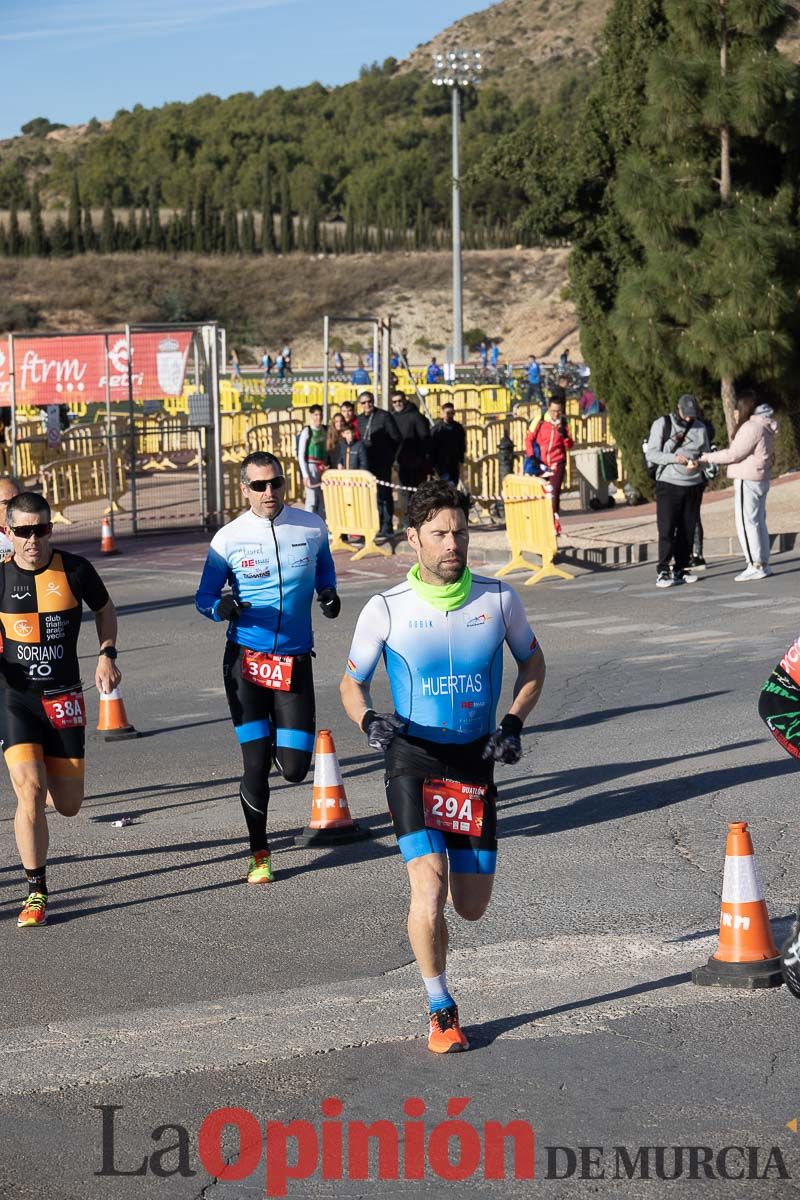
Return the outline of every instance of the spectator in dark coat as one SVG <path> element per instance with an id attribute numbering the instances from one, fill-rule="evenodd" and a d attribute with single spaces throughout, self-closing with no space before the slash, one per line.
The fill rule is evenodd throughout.
<path id="1" fill-rule="evenodd" d="M 460 479 L 461 467 L 466 457 L 466 435 L 463 425 L 455 419 L 455 409 L 453 403 L 445 403 L 442 407 L 442 418 L 434 424 L 431 436 L 433 466 L 440 478 L 457 484 Z"/>
<path id="2" fill-rule="evenodd" d="M 390 413 L 375 408 L 373 392 L 365 391 L 358 398 L 361 411 L 356 419 L 360 438 L 366 449 L 368 468 L 378 479 L 389 482 L 395 457 L 401 442 L 401 436 L 393 417 Z M 393 532 L 394 505 L 392 489 L 388 486 L 378 486 L 378 504 L 380 523 L 379 538 L 389 538 Z"/>
<path id="3" fill-rule="evenodd" d="M 430 454 L 430 425 L 416 405 L 409 401 L 402 391 L 394 391 L 391 396 L 392 412 L 402 440 L 397 455 L 397 463 L 400 485 L 416 488 L 427 477 Z"/>

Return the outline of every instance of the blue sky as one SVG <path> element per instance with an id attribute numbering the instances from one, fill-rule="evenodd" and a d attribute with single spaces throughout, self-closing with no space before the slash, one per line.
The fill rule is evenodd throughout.
<path id="1" fill-rule="evenodd" d="M 40 116 L 68 124 L 112 117 L 117 110 L 140 103 L 148 107 L 209 93 L 225 96 L 240 91 L 260 92 L 278 85 L 289 88 L 317 80 L 330 85 L 356 78 L 361 65 L 391 56 L 401 58 L 456 19 L 485 6 L 477 0 L 226 0 L 0 0 L 0 137 L 14 136 L 25 121 Z"/>

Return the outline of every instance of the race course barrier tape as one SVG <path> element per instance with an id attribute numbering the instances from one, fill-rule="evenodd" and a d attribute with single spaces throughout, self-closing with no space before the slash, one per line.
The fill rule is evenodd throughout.
<path id="1" fill-rule="evenodd" d="M 508 474 L 503 482 L 503 499 L 506 506 L 506 529 L 511 551 L 511 560 L 495 574 L 499 578 L 515 570 L 530 570 L 534 565 L 525 558 L 526 554 L 540 555 L 543 564 L 525 582 L 525 586 L 531 586 L 547 577 L 555 577 L 571 580 L 574 576 L 554 565 L 557 543 L 552 503 L 544 505 L 530 502 L 551 499 L 545 490 L 545 485 L 536 478 Z"/>

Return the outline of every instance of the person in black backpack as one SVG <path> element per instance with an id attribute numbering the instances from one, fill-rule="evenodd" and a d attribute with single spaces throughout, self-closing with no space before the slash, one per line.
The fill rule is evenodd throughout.
<path id="1" fill-rule="evenodd" d="M 679 399 L 675 412 L 653 422 L 645 449 L 646 461 L 656 481 L 656 501 L 659 542 L 659 556 L 656 587 L 664 588 L 697 581 L 697 575 L 688 570 L 702 495 L 703 472 L 698 461 L 700 456 L 710 449 L 706 425 L 699 418 L 697 401 L 692 394 L 684 394 Z"/>

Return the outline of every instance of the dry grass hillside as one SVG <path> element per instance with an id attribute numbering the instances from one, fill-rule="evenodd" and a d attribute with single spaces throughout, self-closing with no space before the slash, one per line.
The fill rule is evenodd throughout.
<path id="1" fill-rule="evenodd" d="M 234 344 L 240 343 L 245 358 L 257 359 L 265 347 L 274 349 L 290 338 L 299 364 L 320 363 L 323 313 L 392 314 L 396 345 L 407 347 L 412 361 L 425 361 L 431 353 L 440 354 L 450 340 L 451 260 L 449 254 L 432 252 L 319 258 L 216 259 L 187 255 L 177 259 L 146 255 L 85 256 L 58 260 L 0 260 L 0 334 L 10 328 L 73 332 L 142 322 L 217 319 L 225 325 Z M 464 326 L 500 339 L 504 355 L 518 361 L 531 352 L 549 356 L 567 345 L 576 358 L 579 346 L 574 309 L 561 295 L 566 282 L 567 250 L 473 251 L 465 255 Z M 334 331 L 351 353 L 369 344 L 369 330 L 342 326 Z"/>
<path id="2" fill-rule="evenodd" d="M 430 41 L 419 46 L 404 62 L 404 67 L 430 71 L 432 54 L 459 47 L 483 51 L 487 78 L 518 98 L 525 91 L 541 97 L 549 90 L 582 71 L 592 70 L 602 51 L 602 31 L 612 0 L 501 0 L 453 23 Z M 800 27 L 796 24 L 790 35 L 780 47 L 795 62 L 800 61 Z"/>

